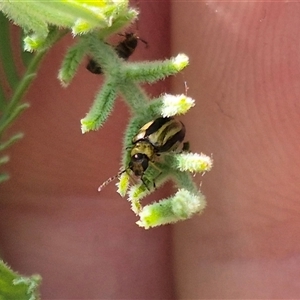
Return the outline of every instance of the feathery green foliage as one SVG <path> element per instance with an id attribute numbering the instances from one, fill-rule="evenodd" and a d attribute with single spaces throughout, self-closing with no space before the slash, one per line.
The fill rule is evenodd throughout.
<path id="1" fill-rule="evenodd" d="M 28 105 L 19 103 L 21 98 L 36 74 L 37 67 L 46 51 L 62 35 L 69 31 L 76 36 L 75 42 L 67 51 L 58 74 L 58 78 L 65 87 L 72 81 L 82 60 L 87 56 L 92 58 L 101 68 L 104 78 L 104 83 L 95 98 L 88 113 L 81 121 L 81 128 L 83 133 L 99 129 L 105 122 L 111 113 L 118 95 L 122 96 L 131 111 L 132 116 L 125 131 L 122 162 L 118 191 L 123 197 L 127 194 L 133 210 L 140 218 L 138 225 L 148 228 L 189 218 L 194 214 L 200 212 L 205 206 L 205 198 L 193 182 L 191 173 L 203 173 L 210 170 L 212 165 L 211 158 L 202 154 L 193 154 L 185 150 L 181 152 L 168 152 L 160 157 L 159 161 L 152 161 L 142 177 L 143 182 L 130 186 L 130 150 L 133 146 L 132 139 L 146 122 L 161 117 L 169 117 L 184 114 L 194 105 L 194 100 L 184 95 L 164 95 L 151 99 L 144 91 L 140 85 L 144 83 L 152 83 L 178 73 L 188 65 L 188 57 L 182 53 L 175 57 L 161 61 L 143 62 L 128 62 L 123 59 L 118 52 L 116 46 L 110 45 L 107 41 L 111 35 L 117 34 L 135 21 L 138 14 L 137 10 L 130 8 L 127 0 L 114 1 L 108 0 L 89 2 L 84 3 L 78 0 L 47 2 L 30 1 L 26 3 L 19 1 L 12 3 L 6 0 L 0 3 L 0 9 L 17 24 L 21 25 L 28 34 L 24 39 L 26 51 L 36 51 L 31 60 L 24 76 L 20 80 L 15 72 L 11 74 L 13 97 L 9 100 L 0 101 L 0 106 L 3 112 L 0 121 L 0 135 Z M 157 188 L 171 178 L 179 189 L 174 196 L 156 203 L 143 207 L 139 200 L 155 190 L 151 187 L 154 180 Z M 3 149 L 18 139 L 19 135 L 1 143 Z M 7 161 L 4 156 L 3 163 Z"/>
<path id="2" fill-rule="evenodd" d="M 40 285 L 41 279 L 40 275 L 33 275 L 29 277 L 22 276 L 15 272 L 9 267 L 0 259 L 0 300 L 39 300 L 40 298 L 38 290 L 38 286 Z"/>

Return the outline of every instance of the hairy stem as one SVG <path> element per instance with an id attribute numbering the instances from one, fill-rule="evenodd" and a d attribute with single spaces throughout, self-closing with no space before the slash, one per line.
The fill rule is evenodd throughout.
<path id="1" fill-rule="evenodd" d="M 17 85 L 13 95 L 11 99 L 8 103 L 3 112 L 2 117 L 0 121 L 1 135 L 5 127 L 4 124 L 8 125 L 7 121 L 17 108 L 21 100 L 27 91 L 30 85 L 37 76 L 37 71 L 40 65 L 42 60 L 47 52 L 49 48 L 40 51 L 36 53 L 36 54 L 32 59 L 24 75 Z M 54 39 L 52 35 L 52 45 L 59 40 L 65 33 L 58 30 Z"/>

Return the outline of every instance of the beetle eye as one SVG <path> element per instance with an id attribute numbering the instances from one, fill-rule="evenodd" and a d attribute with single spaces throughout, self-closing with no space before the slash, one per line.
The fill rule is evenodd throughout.
<path id="1" fill-rule="evenodd" d="M 142 161 L 146 156 L 146 155 L 141 153 L 137 153 L 133 155 L 132 158 L 135 162 Z"/>
<path id="2" fill-rule="evenodd" d="M 138 154 L 133 155 L 132 159 L 134 163 L 137 163 L 141 165 L 144 171 L 148 168 L 149 157 L 148 159 L 147 155 L 140 153 L 136 153 Z"/>
<path id="3" fill-rule="evenodd" d="M 136 176 L 142 176 L 144 172 L 148 167 L 149 159 L 147 155 L 140 153 L 136 153 L 131 157 L 131 161 L 129 165 L 129 168 L 133 171 Z"/>
<path id="4" fill-rule="evenodd" d="M 148 168 L 148 164 L 149 160 L 147 156 L 143 159 L 142 163 L 142 167 L 144 171 Z"/>

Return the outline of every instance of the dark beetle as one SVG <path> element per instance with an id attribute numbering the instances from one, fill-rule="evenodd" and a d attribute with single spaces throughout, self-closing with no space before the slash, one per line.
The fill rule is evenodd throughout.
<path id="1" fill-rule="evenodd" d="M 125 33 L 125 35 L 122 35 L 126 38 L 125 39 L 115 46 L 115 50 L 119 57 L 125 60 L 129 60 L 127 59 L 132 55 L 136 48 L 138 44 L 138 40 L 140 40 L 147 45 L 146 41 L 140 38 L 134 33 Z M 103 74 L 102 69 L 100 65 L 94 60 L 91 58 L 88 63 L 86 67 L 91 73 L 96 74 Z"/>

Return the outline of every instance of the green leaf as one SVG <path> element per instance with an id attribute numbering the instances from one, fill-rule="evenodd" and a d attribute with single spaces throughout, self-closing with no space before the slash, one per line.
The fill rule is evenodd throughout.
<path id="1" fill-rule="evenodd" d="M 0 165 L 7 164 L 5 163 L 9 162 L 9 156 L 7 155 L 0 157 Z"/>
<path id="2" fill-rule="evenodd" d="M 35 275 L 28 277 L 21 276 L 15 272 L 10 269 L 1 259 L 0 262 L 0 300 L 36 300 L 40 299 L 39 293 L 38 289 L 41 281 L 41 277 L 39 275 Z"/>
<path id="3" fill-rule="evenodd" d="M 105 121 L 110 114 L 113 108 L 114 102 L 116 98 L 117 94 L 114 88 L 115 84 L 114 79 L 110 78 L 103 84 L 102 89 L 96 97 L 92 106 L 89 112 L 84 119 L 81 120 L 82 127 L 82 133 L 84 133 L 93 130 L 97 130 Z"/>
<path id="4" fill-rule="evenodd" d="M 63 62 L 58 75 L 58 78 L 64 86 L 67 86 L 71 81 L 75 75 L 80 64 L 85 54 L 86 49 L 84 43 L 80 40 L 78 43 L 73 46 L 69 48 L 63 60 Z"/>
<path id="5" fill-rule="evenodd" d="M 10 177 L 8 174 L 4 173 L 0 173 L 0 183 L 1 183 L 8 180 Z M 0 300 L 2 300 L 1 297 Z M 0 293 L 1 295 L 1 290 Z"/>
<path id="6" fill-rule="evenodd" d="M 29 104 L 27 103 L 23 103 L 25 104 L 21 104 L 18 106 L 12 111 L 10 113 L 4 120 L 4 117 L 1 123 L 0 121 L 0 134 L 10 125 L 11 125 L 14 120 L 19 116 L 19 114 L 29 107 Z"/>
<path id="7" fill-rule="evenodd" d="M 0 90 L 0 152 L 6 149 L 22 137 L 23 135 L 19 133 L 9 138 L 3 142 L 2 139 L 2 134 L 25 109 L 29 107 L 29 103 L 20 103 L 33 80 L 36 77 L 38 68 L 47 50 L 46 48 L 51 46 L 65 34 L 65 31 L 60 31 L 51 27 L 47 38 L 44 43 L 45 48 L 31 56 L 31 58 L 27 69 L 23 77 L 18 78 L 13 75 L 9 75 L 11 67 L 6 67 L 7 74 L 5 74 L 9 79 L 14 93 L 10 99 L 5 99 L 3 90 Z M 8 32 L 6 32 L 6 36 L 0 29 L 1 36 L 6 39 L 6 42 L 0 44 L 0 59 L 9 60 L 13 61 L 13 57 L 9 58 L 7 53 L 11 51 L 10 46 L 10 42 Z M 10 177 L 4 173 L 0 173 L 0 183 L 6 180 Z M 0 159 L 0 164 L 3 164 L 7 162 L 7 157 L 5 156 Z M 0 21 L 4 24 L 3 16 L 0 12 Z M 0 9 L 2 4 L 0 3 Z"/>
<path id="8" fill-rule="evenodd" d="M 7 18 L 1 13 L 0 14 L 0 39 L 1 43 L 0 48 L 0 56 L 1 64 L 3 68 L 7 81 L 11 88 L 14 89 L 18 83 L 19 79 L 13 57 L 13 52 L 11 47 L 11 43 L 9 29 L 9 22 Z"/>
<path id="9" fill-rule="evenodd" d="M 23 133 L 20 133 L 16 134 L 11 137 L 6 141 L 4 142 L 0 142 L 0 151 L 2 151 L 6 149 L 22 138 L 24 137 Z M 1 158 L 0 160 L 0 165 L 1 163 Z"/>

